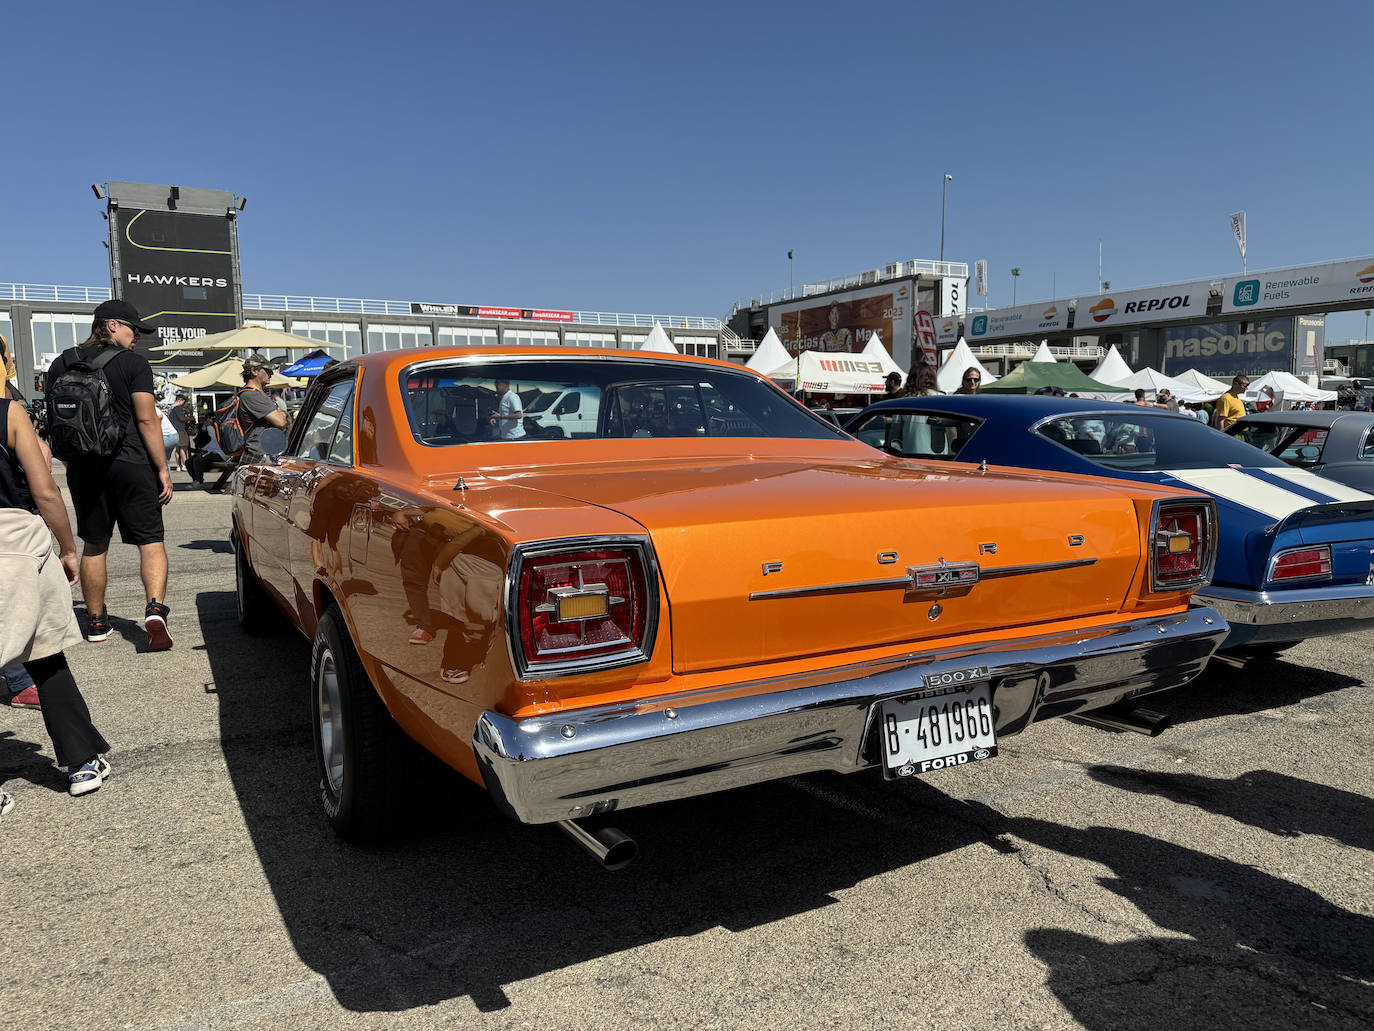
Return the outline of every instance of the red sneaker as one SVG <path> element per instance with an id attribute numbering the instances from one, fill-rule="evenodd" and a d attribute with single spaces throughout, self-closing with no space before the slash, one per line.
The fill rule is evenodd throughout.
<path id="1" fill-rule="evenodd" d="M 409 639 L 409 644 L 414 645 L 426 645 L 432 642 L 435 638 L 432 632 L 422 627 L 417 627 Z"/>
<path id="2" fill-rule="evenodd" d="M 14 708 L 41 709 L 38 693 L 35 685 L 31 685 L 11 696 L 9 704 Z"/>

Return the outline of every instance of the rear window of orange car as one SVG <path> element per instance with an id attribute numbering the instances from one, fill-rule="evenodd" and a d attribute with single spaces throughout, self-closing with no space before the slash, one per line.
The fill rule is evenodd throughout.
<path id="1" fill-rule="evenodd" d="M 842 439 L 844 435 L 768 383 L 749 374 L 707 365 L 598 358 L 581 360 L 505 360 L 424 364 L 403 371 L 401 384 L 410 429 L 419 443 L 435 446 L 503 441 L 707 437 L 752 437 Z"/>

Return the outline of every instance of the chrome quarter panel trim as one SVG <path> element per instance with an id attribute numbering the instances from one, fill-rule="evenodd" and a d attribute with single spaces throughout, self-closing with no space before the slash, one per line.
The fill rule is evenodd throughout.
<path id="1" fill-rule="evenodd" d="M 1097 558 L 1080 559 L 1002 567 L 982 570 L 982 579 L 991 579 L 1054 571 L 1092 565 L 1098 562 Z"/>
<path id="2" fill-rule="evenodd" d="M 474 726 L 473 747 L 488 790 L 498 806 L 521 822 L 542 823 L 566 819 L 574 808 L 598 802 L 620 809 L 697 795 L 814 771 L 854 772 L 875 765 L 877 757 L 866 752 L 873 704 L 884 698 L 945 692 L 947 687 L 927 687 L 925 678 L 978 666 L 988 666 L 999 735 L 1012 736 L 1038 720 L 1084 712 L 1128 698 L 1184 685 L 1199 673 L 1229 629 L 1215 610 L 1199 605 L 1183 613 L 1132 620 L 1103 627 L 899 656 L 878 662 L 765 681 L 751 681 L 620 705 L 565 711 L 518 720 L 487 710 Z"/>
<path id="3" fill-rule="evenodd" d="M 909 575 L 902 577 L 838 583 L 751 593 L 748 598 L 752 601 L 789 597 L 798 597 L 872 590 L 895 589 L 911 589 L 913 578 Z M 1097 558 L 1080 559 L 992 568 L 980 568 L 980 580 L 1023 575 L 1060 570 L 1096 564 Z M 977 584 L 951 585 L 947 589 L 962 587 L 973 588 Z M 913 593 L 928 593 L 922 588 Z M 963 565 L 972 563 L 956 563 L 951 565 Z"/>
<path id="4" fill-rule="evenodd" d="M 1211 585 L 1193 596 L 1197 601 L 1215 608 L 1229 622 L 1231 630 L 1222 647 L 1231 648 L 1244 645 L 1291 641 L 1368 629 L 1374 619 L 1374 587 L 1355 585 L 1263 591 L 1229 588 Z"/>

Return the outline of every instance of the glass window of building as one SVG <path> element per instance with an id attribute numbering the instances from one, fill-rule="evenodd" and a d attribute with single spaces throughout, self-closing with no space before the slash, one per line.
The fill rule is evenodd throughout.
<path id="1" fill-rule="evenodd" d="M 85 341 L 90 335 L 92 317 L 87 314 L 35 313 L 31 320 L 33 361 L 36 369 L 46 370 L 51 363 L 63 350 Z"/>
<path id="2" fill-rule="evenodd" d="M 371 353 L 409 348 L 426 347 L 433 343 L 430 327 L 410 325 L 404 326 L 371 324 L 368 328 L 367 352 Z"/>
<path id="3" fill-rule="evenodd" d="M 639 349 L 647 339 L 648 333 L 621 333 L 621 345 L 622 349 Z"/>
<path id="4" fill-rule="evenodd" d="M 703 357 L 719 358 L 719 350 L 716 338 L 709 336 L 676 335 L 672 338 L 675 345 L 681 353 Z"/>
<path id="5" fill-rule="evenodd" d="M 333 322 L 319 322 L 293 321 L 291 330 L 292 334 L 320 341 L 322 348 L 332 356 L 341 360 L 354 357 L 361 353 L 360 346 L 361 337 L 358 325 Z M 353 345 L 350 349 L 350 335 Z"/>
<path id="6" fill-rule="evenodd" d="M 617 347 L 615 333 L 579 332 L 570 331 L 565 333 L 564 339 L 565 345 L 576 347 L 601 348 L 615 349 Z"/>

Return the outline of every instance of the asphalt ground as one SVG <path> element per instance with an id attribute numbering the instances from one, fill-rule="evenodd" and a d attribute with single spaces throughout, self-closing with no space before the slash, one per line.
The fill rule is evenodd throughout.
<path id="1" fill-rule="evenodd" d="M 904 783 L 867 775 L 807 777 L 619 814 L 617 823 L 641 842 L 642 859 L 624 873 L 602 872 L 554 827 L 520 827 L 496 815 L 477 793 L 440 776 L 428 785 L 404 841 L 365 851 L 334 839 L 317 802 L 305 698 L 308 644 L 293 633 L 253 640 L 236 629 L 227 499 L 189 491 L 182 473 L 168 514 L 173 651 L 144 654 L 135 549 L 112 547 L 109 603 L 117 635 L 69 654 L 96 721 L 113 745 L 114 777 L 94 796 L 68 797 L 38 713 L 0 707 L 0 780 L 18 805 L 0 824 L 0 1028 L 516 1028 L 727 1027 L 1076 1028 L 1155 1031 L 1162 1027 L 1367 1028 L 1374 1024 L 1374 734 L 1369 633 L 1310 642 L 1241 671 L 1213 666 L 1196 684 L 1145 703 L 1172 714 L 1177 725 L 1155 740 L 1056 720 L 1003 743 L 999 758 Z"/>

